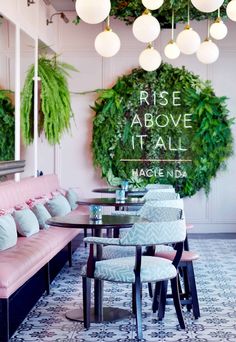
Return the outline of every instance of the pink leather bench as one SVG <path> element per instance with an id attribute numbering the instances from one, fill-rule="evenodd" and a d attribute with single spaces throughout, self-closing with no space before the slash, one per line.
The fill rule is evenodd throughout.
<path id="1" fill-rule="evenodd" d="M 67 246 L 71 252 L 71 241 L 80 233 L 80 229 L 68 229 L 56 227 L 50 227 L 49 229 L 40 231 L 30 237 L 19 237 L 16 246 L 0 252 L 0 341 L 3 342 L 7 341 L 14 331 L 16 326 L 14 322 L 11 327 L 11 298 L 15 298 L 20 289 L 36 274 L 46 266 L 46 275 L 45 288 L 49 293 L 50 275 L 49 262 L 61 251 Z M 60 186 L 56 175 L 49 175 L 36 178 L 27 178 L 18 183 L 12 182 L 2 183 L 0 187 L 0 208 L 7 210 L 23 203 L 30 199 L 49 194 L 58 190 Z M 33 288 L 32 291 L 38 290 Z M 16 316 L 16 311 L 13 315 Z"/>

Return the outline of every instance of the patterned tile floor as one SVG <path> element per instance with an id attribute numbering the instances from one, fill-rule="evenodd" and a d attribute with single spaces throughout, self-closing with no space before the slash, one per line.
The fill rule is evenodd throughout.
<path id="1" fill-rule="evenodd" d="M 146 287 L 143 292 L 143 319 L 144 341 L 149 342 L 232 342 L 236 341 L 236 249 L 236 240 L 196 239 L 190 241 L 191 248 L 198 251 L 201 257 L 195 264 L 195 269 L 201 313 L 201 317 L 197 320 L 193 319 L 191 313 L 184 312 L 187 327 L 185 331 L 179 329 L 173 307 L 169 305 L 163 322 L 158 322 L 155 315 L 150 312 L 151 302 Z M 86 259 L 86 252 L 84 248 L 80 248 L 74 255 L 74 264 L 72 268 L 66 266 L 53 282 L 50 295 L 42 297 L 21 325 L 11 340 L 15 342 L 37 341 L 66 342 L 135 342 L 135 322 L 131 317 L 122 321 L 103 324 L 92 324 L 91 329 L 85 332 L 81 323 L 69 321 L 65 317 L 66 311 L 81 306 L 82 293 L 81 288 L 80 270 Z M 104 305 L 131 309 L 131 294 L 129 286 L 109 284 L 105 284 Z"/>

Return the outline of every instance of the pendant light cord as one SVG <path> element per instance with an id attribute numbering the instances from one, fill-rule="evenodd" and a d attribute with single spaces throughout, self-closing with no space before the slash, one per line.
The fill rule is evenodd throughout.
<path id="1" fill-rule="evenodd" d="M 174 26 L 175 18 L 174 7 L 172 10 L 172 31 L 171 38 L 173 42 L 174 40 Z"/>
<path id="2" fill-rule="evenodd" d="M 190 27 L 190 1 L 188 0 L 188 24 Z"/>

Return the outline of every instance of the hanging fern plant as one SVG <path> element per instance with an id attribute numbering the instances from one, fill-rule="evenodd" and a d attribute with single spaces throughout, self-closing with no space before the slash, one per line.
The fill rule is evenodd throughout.
<path id="1" fill-rule="evenodd" d="M 112 185 L 118 185 L 122 179 L 129 179 L 130 184 L 137 186 L 144 186 L 149 183 L 171 183 L 182 196 L 191 196 L 203 188 L 208 194 L 210 187 L 210 182 L 216 175 L 218 170 L 224 166 L 227 159 L 232 153 L 233 149 L 232 144 L 233 140 L 231 128 L 233 120 L 229 118 L 225 97 L 217 97 L 210 82 L 203 82 L 200 77 L 188 71 L 184 68 L 175 68 L 168 64 L 163 63 L 157 71 L 148 73 L 141 69 L 134 69 L 130 74 L 120 77 L 115 85 L 110 89 L 100 91 L 99 96 L 93 108 L 96 114 L 93 124 L 93 140 L 92 144 L 94 165 L 100 168 L 103 177 Z"/>
<path id="2" fill-rule="evenodd" d="M 44 131 L 46 138 L 50 144 L 55 144 L 60 142 L 63 133 L 70 129 L 70 119 L 73 115 L 70 102 L 70 91 L 69 93 L 67 78 L 69 75 L 68 71 L 77 71 L 73 66 L 58 61 L 56 56 L 50 59 L 45 57 L 39 58 L 38 75 L 41 80 L 39 85 L 40 93 L 39 123 L 38 127 L 39 135 Z M 26 145 L 32 143 L 34 138 L 33 134 L 34 128 L 34 110 L 33 103 L 34 81 L 34 64 L 29 69 L 22 93 L 21 111 L 22 121 L 22 129 L 24 141 Z"/>
<path id="3" fill-rule="evenodd" d="M 7 90 L 0 90 L 0 161 L 5 161 L 14 159 L 14 147 L 15 135 L 14 127 L 15 123 L 14 112 L 14 107 L 11 100 L 10 95 L 11 92 Z"/>

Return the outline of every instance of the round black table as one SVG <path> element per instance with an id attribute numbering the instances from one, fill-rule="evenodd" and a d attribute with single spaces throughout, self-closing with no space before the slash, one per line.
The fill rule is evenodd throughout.
<path id="1" fill-rule="evenodd" d="M 148 221 L 138 216 L 126 215 L 127 216 L 104 215 L 102 216 L 102 220 L 96 221 L 92 221 L 88 215 L 74 215 L 72 216 L 68 215 L 63 217 L 53 217 L 47 220 L 48 225 L 66 228 L 92 228 L 94 232 L 95 236 L 101 236 L 102 232 L 102 229 L 111 229 L 115 230 L 121 228 L 130 228 L 134 225 L 132 224 L 146 222 Z M 99 293 L 101 293 L 102 282 L 98 280 L 95 280 L 94 285 L 94 307 L 91 311 L 91 322 L 101 322 L 101 316 L 103 321 L 110 321 L 123 319 L 130 316 L 130 312 L 127 310 L 116 308 L 103 308 L 103 314 L 97 309 L 101 307 L 101 302 L 102 298 L 99 297 Z M 66 313 L 66 317 L 71 320 L 79 321 L 83 321 L 83 314 L 82 310 L 78 309 L 74 309 Z M 102 255 L 102 246 L 98 245 L 97 248 L 97 260 L 101 259 Z"/>
<path id="2" fill-rule="evenodd" d="M 126 200 L 121 201 L 117 201 L 116 198 L 93 198 L 79 199 L 77 202 L 77 204 L 84 205 L 92 205 L 109 206 L 113 206 L 117 209 L 125 207 L 131 207 L 140 206 L 144 205 L 145 201 L 145 200 L 141 198 L 136 198 L 128 197 L 124 199 Z"/>
<path id="3" fill-rule="evenodd" d="M 140 197 L 144 196 L 147 191 L 147 189 L 143 188 L 132 188 L 127 191 L 126 192 L 126 196 Z M 115 194 L 116 190 L 122 189 L 119 187 L 110 187 L 108 188 L 96 188 L 92 190 L 92 191 L 96 193 L 107 194 Z"/>

